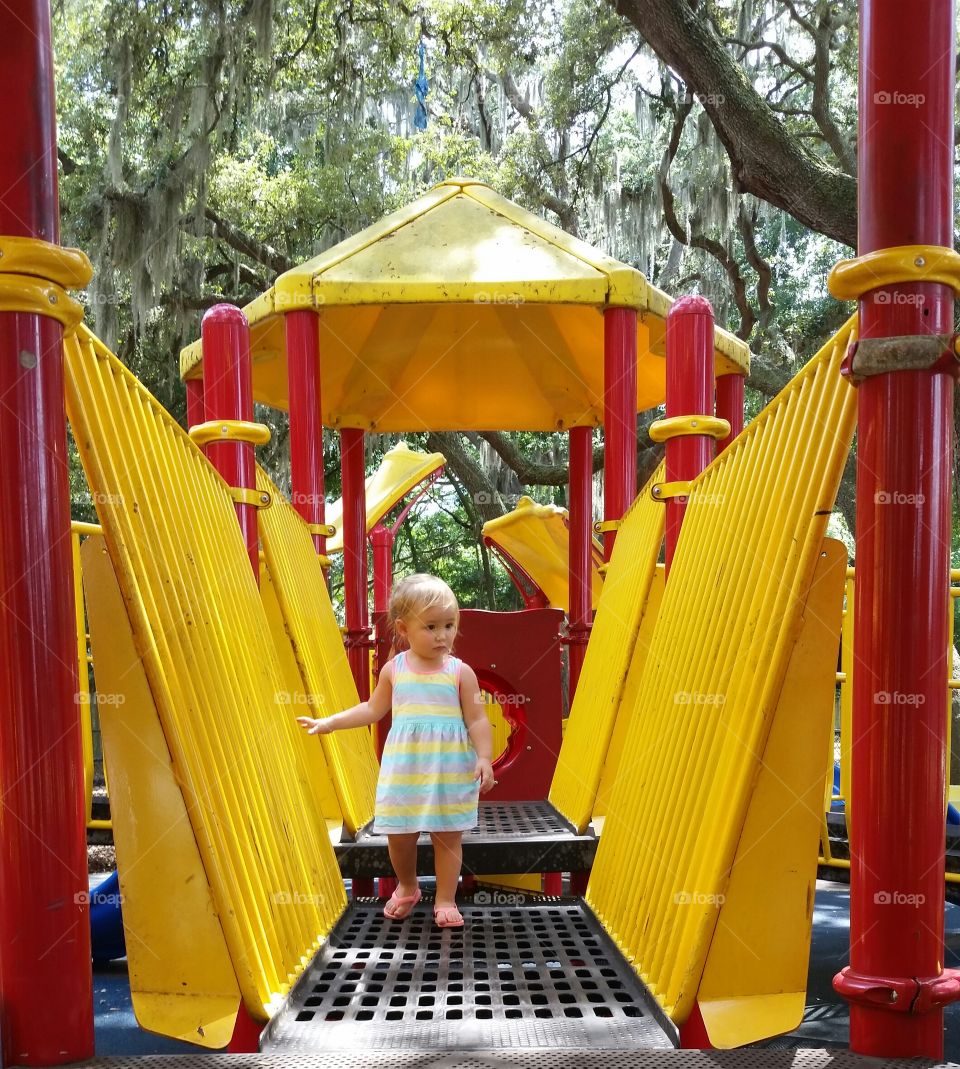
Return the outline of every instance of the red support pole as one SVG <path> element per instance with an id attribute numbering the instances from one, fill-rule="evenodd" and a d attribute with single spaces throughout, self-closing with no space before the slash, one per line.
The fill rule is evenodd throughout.
<path id="1" fill-rule="evenodd" d="M 375 670 L 378 676 L 387 660 L 392 638 L 388 629 L 388 614 L 393 578 L 393 568 L 392 555 L 395 538 L 393 530 L 379 522 L 370 533 L 370 539 L 373 550 L 374 595 Z M 391 716 L 389 712 L 385 717 L 375 725 L 375 742 L 378 759 L 382 759 L 383 748 L 391 725 Z"/>
<path id="2" fill-rule="evenodd" d="M 570 427 L 569 434 L 569 594 L 568 615 L 569 705 L 572 706 L 584 658 L 592 621 L 592 427 Z"/>
<path id="3" fill-rule="evenodd" d="M 204 369 L 204 405 L 207 421 L 226 420 L 253 421 L 252 380 L 248 323 L 243 312 L 232 304 L 218 304 L 204 314 L 201 326 L 201 339 Z M 205 451 L 212 464 L 231 487 L 255 489 L 256 484 L 254 447 L 250 442 L 214 441 L 208 444 Z M 255 575 L 259 580 L 259 555 L 257 511 L 253 505 L 237 502 L 235 508 Z"/>
<path id="4" fill-rule="evenodd" d="M 203 408 L 193 410 L 210 421 L 225 420 L 253 421 L 252 378 L 248 324 L 244 313 L 233 305 L 219 304 L 209 309 L 202 319 L 201 330 L 204 376 Z M 256 487 L 254 446 L 250 443 L 212 441 L 205 448 L 211 463 L 230 486 L 252 489 Z M 261 1025 L 253 1019 L 245 1005 L 241 1002 L 228 1051 L 232 1053 L 254 1053 L 258 1051 Z M 235 507 L 257 584 L 260 576 L 256 507 L 238 503 Z M 188 420 L 190 396 L 188 391 Z"/>
<path id="5" fill-rule="evenodd" d="M 635 309 L 612 307 L 604 310 L 604 431 L 605 437 L 604 520 L 620 520 L 636 495 L 637 407 L 637 314 Z M 609 560 L 615 540 L 615 531 L 606 531 L 603 538 L 605 559 Z"/>
<path id="6" fill-rule="evenodd" d="M 0 456 L 6 461 L 0 488 L 0 876 L 0 1063 L 47 1066 L 91 1058 L 94 1052 L 91 958 L 80 725 L 77 700 L 77 662 L 62 350 L 63 328 L 57 320 L 26 312 L 0 312 Z M 0 145 L 0 235 L 59 242 L 55 108 L 48 0 L 24 0 L 5 16 L 0 51 L 0 88 L 7 116 Z"/>
<path id="7" fill-rule="evenodd" d="M 191 428 L 205 421 L 204 394 L 204 380 L 200 378 L 186 379 L 187 426 Z"/>
<path id="8" fill-rule="evenodd" d="M 713 375 L 714 319 L 710 302 L 701 296 L 686 296 L 675 301 L 668 314 L 666 324 L 666 418 L 697 416 L 712 416 L 714 385 Z M 666 482 L 690 482 L 713 460 L 716 440 L 707 434 L 684 434 L 668 438 L 665 453 Z M 665 548 L 665 573 L 668 577 L 687 502 L 686 495 L 666 499 Z"/>
<path id="9" fill-rule="evenodd" d="M 718 417 L 726 420 L 730 425 L 730 433 L 717 443 L 716 454 L 721 454 L 743 430 L 744 422 L 744 397 L 745 375 L 733 373 L 721 376 L 716 382 L 716 413 Z"/>
<path id="10" fill-rule="evenodd" d="M 361 702 L 369 698 L 369 635 L 367 589 L 364 433 L 361 429 L 345 428 L 341 431 L 341 456 L 343 516 L 344 574 L 344 596 L 346 621 L 345 644 Z"/>
<path id="11" fill-rule="evenodd" d="M 835 987 L 850 1000 L 851 1048 L 875 1057 L 943 1059 L 943 1004 L 956 998 L 957 978 L 941 977 L 944 952 L 945 684 L 947 677 L 953 380 L 944 360 L 925 370 L 908 370 L 906 357 L 917 348 L 917 336 L 953 334 L 953 292 L 947 285 L 909 281 L 872 290 L 860 297 L 860 337 L 851 372 L 874 339 L 895 338 L 885 349 L 888 372 L 866 376 L 858 387 L 856 578 L 851 814 L 851 965 L 835 978 Z M 954 4 L 943 0 L 917 0 L 907 15 L 898 0 L 861 0 L 859 139 L 859 254 L 912 243 L 953 247 Z M 954 365 L 950 340 L 942 346 Z"/>
<path id="12" fill-rule="evenodd" d="M 322 525 L 325 521 L 323 438 L 319 345 L 319 319 L 312 310 L 288 312 L 285 318 L 288 380 L 292 504 L 307 523 Z M 326 554 L 326 537 L 315 533 L 313 539 L 317 554 Z"/>

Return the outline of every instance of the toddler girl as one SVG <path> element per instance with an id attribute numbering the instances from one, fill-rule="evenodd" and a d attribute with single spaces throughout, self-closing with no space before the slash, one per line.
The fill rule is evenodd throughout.
<path id="1" fill-rule="evenodd" d="M 392 709 L 392 725 L 384 747 L 376 797 L 374 833 L 387 835 L 390 858 L 399 884 L 383 911 L 388 918 L 399 920 L 407 916 L 422 896 L 416 878 L 417 842 L 420 832 L 430 832 L 434 848 L 436 871 L 435 921 L 441 927 L 461 927 L 464 921 L 454 902 L 462 862 L 461 833 L 477 825 L 478 793 L 486 793 L 494 784 L 491 761 L 492 735 L 475 672 L 450 653 L 458 628 L 459 610 L 454 594 L 440 578 L 417 573 L 400 581 L 392 592 L 389 616 L 398 645 L 407 646 L 384 666 L 371 698 L 348 710 L 325 718 L 298 717 L 298 722 L 313 735 L 377 722 Z"/>

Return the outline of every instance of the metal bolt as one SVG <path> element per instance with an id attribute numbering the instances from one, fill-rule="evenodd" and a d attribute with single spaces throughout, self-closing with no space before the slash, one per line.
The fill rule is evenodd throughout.
<path id="1" fill-rule="evenodd" d="M 53 293 L 48 293 L 48 302 L 52 305 L 58 304 L 58 298 L 57 294 Z"/>
<path id="2" fill-rule="evenodd" d="M 898 991 L 894 990 L 890 992 L 890 1003 L 894 1003 L 898 1001 Z"/>
<path id="3" fill-rule="evenodd" d="M 698 426 L 697 421 L 693 420 L 695 421 L 691 421 L 691 427 L 695 427 Z"/>
<path id="4" fill-rule="evenodd" d="M 926 262 L 924 257 L 918 256 L 914 262 L 916 267 L 924 267 Z"/>
<path id="5" fill-rule="evenodd" d="M 22 368 L 31 369 L 36 367 L 38 362 L 36 354 L 26 350 L 22 350 L 19 354 L 19 362 Z"/>
<path id="6" fill-rule="evenodd" d="M 228 434 L 228 426 L 224 424 L 223 426 L 222 424 L 220 429 L 222 434 L 225 436 Z"/>
<path id="7" fill-rule="evenodd" d="M 491 669 L 495 669 L 496 668 L 496 664 L 495 663 L 491 663 L 490 665 Z"/>
<path id="8" fill-rule="evenodd" d="M 270 500 L 269 494 L 263 492 L 260 496 L 261 503 L 265 505 L 269 504 Z"/>

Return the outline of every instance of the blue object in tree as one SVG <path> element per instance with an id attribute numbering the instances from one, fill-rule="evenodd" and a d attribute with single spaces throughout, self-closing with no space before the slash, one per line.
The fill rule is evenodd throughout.
<path id="1" fill-rule="evenodd" d="M 414 124 L 415 128 L 422 131 L 426 129 L 428 124 L 428 118 L 425 103 L 429 88 L 425 72 L 425 45 L 421 42 L 419 46 L 419 72 L 414 84 L 415 93 L 418 101 L 414 118 Z"/>

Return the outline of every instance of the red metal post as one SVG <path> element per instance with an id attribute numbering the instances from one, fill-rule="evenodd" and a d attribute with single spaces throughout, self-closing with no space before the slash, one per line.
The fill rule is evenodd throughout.
<path id="1" fill-rule="evenodd" d="M 367 584 L 364 431 L 345 427 L 341 432 L 341 454 L 343 517 L 344 572 L 344 595 L 346 620 L 345 643 L 351 668 L 361 701 L 369 698 L 369 640 Z"/>
<path id="2" fill-rule="evenodd" d="M 323 440 L 319 344 L 319 319 L 312 310 L 288 312 L 285 318 L 288 379 L 292 504 L 308 524 L 324 524 L 325 515 Z M 318 555 L 326 552 L 326 537 L 315 534 L 313 539 Z"/>
<path id="3" fill-rule="evenodd" d="M 209 309 L 202 318 L 201 332 L 204 372 L 204 407 L 207 420 L 226 420 L 253 421 L 252 380 L 248 323 L 241 309 L 229 304 L 219 304 Z M 231 487 L 255 489 L 256 484 L 254 447 L 250 442 L 212 441 L 206 447 L 206 453 L 212 464 Z M 237 502 L 235 507 L 255 576 L 259 577 L 259 559 L 257 511 L 253 505 Z"/>
<path id="4" fill-rule="evenodd" d="M 604 424 L 605 446 L 604 497 L 604 520 L 621 519 L 636 495 L 637 407 L 637 312 L 632 308 L 610 307 L 604 311 Z M 609 560 L 615 540 L 615 532 L 607 531 L 603 537 L 605 559 Z"/>
<path id="5" fill-rule="evenodd" d="M 0 1061 L 4 1064 L 49 1065 L 88 1059 L 94 1054 L 91 959 L 80 726 L 77 701 L 77 665 L 62 351 L 63 327 L 56 320 L 31 313 L 0 312 L 0 457 L 5 458 L 0 490 L 0 895 Z M 59 242 L 55 112 L 49 0 L 24 0 L 4 18 L 0 50 L 0 89 L 7 116 L 0 145 L 0 235 Z"/>
<path id="6" fill-rule="evenodd" d="M 693 416 L 712 416 L 714 393 L 713 367 L 714 335 L 714 318 L 710 302 L 701 296 L 686 296 L 675 301 L 668 314 L 666 324 L 666 418 Z M 715 439 L 705 434 L 684 434 L 667 439 L 665 453 L 666 482 L 687 482 L 695 479 L 714 458 Z M 668 577 L 687 502 L 686 495 L 666 499 L 665 536 L 665 573 Z"/>
<path id="7" fill-rule="evenodd" d="M 393 579 L 392 555 L 395 538 L 393 530 L 379 522 L 369 534 L 373 552 L 374 598 L 374 627 L 376 656 L 375 665 L 377 677 L 387 660 L 392 638 L 388 626 L 388 615 Z M 378 759 L 382 759 L 383 747 L 391 725 L 391 716 L 389 712 L 375 727 L 375 742 Z"/>
<path id="8" fill-rule="evenodd" d="M 191 428 L 205 421 L 204 394 L 204 382 L 202 378 L 186 379 L 187 426 Z"/>
<path id="9" fill-rule="evenodd" d="M 948 285 L 900 282 L 865 294 L 860 300 L 860 347 L 876 338 L 896 338 L 891 372 L 865 377 L 858 388 L 859 439 L 857 472 L 856 571 L 851 817 L 851 966 L 834 979 L 838 990 L 849 998 L 851 1047 L 861 1054 L 891 1058 L 923 1057 L 940 1061 L 943 1053 L 943 1003 L 956 996 L 948 977 L 935 986 L 944 957 L 945 685 L 949 670 L 947 621 L 950 541 L 953 379 L 942 363 L 929 370 L 896 370 L 897 356 L 916 347 L 916 336 L 953 334 L 953 294 Z M 953 245 L 954 4 L 945 0 L 917 0 L 906 17 L 898 0 L 861 0 L 859 136 L 859 254 L 907 244 Z"/>
<path id="10" fill-rule="evenodd" d="M 252 379 L 248 323 L 243 312 L 231 304 L 219 304 L 209 309 L 202 319 L 201 330 L 204 375 L 203 408 L 195 407 L 194 411 L 208 420 L 227 420 L 253 422 Z M 210 461 L 230 486 L 252 489 L 256 487 L 254 446 L 250 443 L 213 441 L 206 446 L 206 452 Z M 228 1050 L 232 1053 L 255 1053 L 258 1049 L 261 1027 L 241 1002 Z M 259 585 L 260 574 L 256 507 L 238 502 L 235 507 L 256 581 Z M 190 396 L 188 391 L 188 420 Z"/>
<path id="11" fill-rule="evenodd" d="M 726 374 L 716 380 L 716 413 L 718 417 L 726 420 L 730 425 L 730 433 L 717 443 L 716 454 L 719 455 L 742 432 L 744 424 L 744 396 L 745 376 L 738 374 Z"/>
<path id="12" fill-rule="evenodd" d="M 592 619 L 592 427 L 574 427 L 569 430 L 569 596 L 568 617 L 569 703 L 571 708 L 582 667 Z"/>

